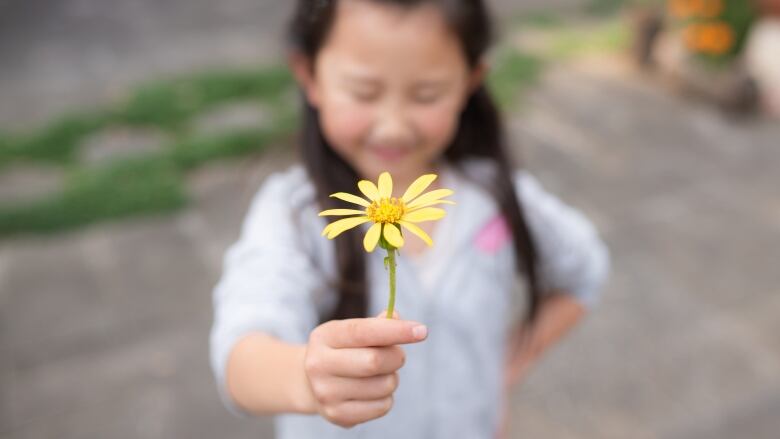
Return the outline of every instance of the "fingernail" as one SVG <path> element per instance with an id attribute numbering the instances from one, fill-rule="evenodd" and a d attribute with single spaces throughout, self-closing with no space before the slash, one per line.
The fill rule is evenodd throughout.
<path id="1" fill-rule="evenodd" d="M 424 339 L 427 335 L 427 327 L 424 325 L 420 325 L 413 327 L 412 331 L 413 335 L 416 339 L 420 340 Z"/>

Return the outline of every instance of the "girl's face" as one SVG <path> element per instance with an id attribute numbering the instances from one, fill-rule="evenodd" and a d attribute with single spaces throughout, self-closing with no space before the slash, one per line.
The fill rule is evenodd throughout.
<path id="1" fill-rule="evenodd" d="M 398 182 L 407 184 L 417 176 L 431 171 L 434 161 L 440 157 L 455 135 L 461 111 L 471 91 L 481 80 L 482 68 L 470 69 L 459 41 L 448 27 L 442 14 L 436 7 L 428 4 L 409 8 L 362 0 L 339 0 L 332 29 L 312 65 L 302 60 L 293 63 L 293 68 L 311 104 L 319 110 L 321 128 L 328 142 L 363 178 L 375 179 L 382 171 L 390 171 Z"/>

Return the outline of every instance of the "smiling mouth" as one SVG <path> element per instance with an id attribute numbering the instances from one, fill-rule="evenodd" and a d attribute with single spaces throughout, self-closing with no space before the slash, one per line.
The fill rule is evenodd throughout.
<path id="1" fill-rule="evenodd" d="M 375 147 L 370 149 L 371 152 L 378 157 L 384 160 L 390 161 L 394 161 L 402 159 L 410 153 L 410 149 L 406 148 L 386 147 Z"/>

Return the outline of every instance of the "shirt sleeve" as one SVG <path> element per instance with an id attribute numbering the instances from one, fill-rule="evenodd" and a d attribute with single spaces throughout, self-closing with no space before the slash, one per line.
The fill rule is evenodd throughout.
<path id="1" fill-rule="evenodd" d="M 533 176 L 525 172 L 518 172 L 515 179 L 517 192 L 525 212 L 525 216 L 537 250 L 540 284 L 544 290 L 557 290 L 571 294 L 585 307 L 590 309 L 599 301 L 602 287 L 608 275 L 610 264 L 608 250 L 592 223 L 581 213 L 546 191 Z"/>
<path id="2" fill-rule="evenodd" d="M 306 343 L 309 333 L 318 323 L 319 317 L 314 295 L 324 286 L 323 276 L 313 266 L 312 259 L 302 247 L 299 234 L 293 222 L 292 210 L 289 202 L 291 189 L 283 176 L 271 176 L 255 196 L 244 222 L 240 239 L 229 248 L 224 258 L 223 273 L 213 292 L 214 319 L 210 336 L 210 359 L 222 400 L 229 410 L 238 415 L 246 415 L 231 399 L 226 388 L 226 364 L 233 347 L 239 339 L 251 332 L 264 332 L 290 343 Z"/>

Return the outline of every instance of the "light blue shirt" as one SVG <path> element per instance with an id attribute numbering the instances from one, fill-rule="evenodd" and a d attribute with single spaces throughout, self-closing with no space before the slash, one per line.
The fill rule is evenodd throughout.
<path id="1" fill-rule="evenodd" d="M 278 439 L 331 438 L 413 439 L 493 438 L 499 421 L 507 329 L 522 316 L 524 294 L 516 274 L 514 248 L 494 200 L 472 181 L 487 178 L 492 169 L 487 162 L 470 162 L 462 172 L 446 167 L 442 174 L 444 186 L 454 189 L 455 206 L 445 206 L 449 214 L 435 227 L 434 245 L 424 256 L 411 258 L 402 251 L 398 259 L 396 309 L 403 318 L 427 324 L 429 337 L 421 343 L 405 345 L 406 363 L 399 371 L 400 382 L 391 411 L 383 417 L 346 430 L 316 415 L 283 414 L 274 418 Z M 301 165 L 269 177 L 254 198 L 239 240 L 226 253 L 223 275 L 213 293 L 215 317 L 211 333 L 211 362 L 224 403 L 235 413 L 241 412 L 229 398 L 224 384 L 227 357 L 237 340 L 251 331 L 262 331 L 289 343 L 304 344 L 322 316 L 330 313 L 336 305 L 334 243 L 319 235 L 327 220 L 319 216 L 313 187 Z M 571 294 L 588 309 L 594 305 L 609 268 L 608 251 L 590 222 L 583 215 L 544 190 L 533 176 L 518 170 L 514 180 L 539 256 L 541 281 L 546 290 L 560 290 Z M 369 316 L 375 316 L 387 307 L 388 289 L 382 251 L 368 254 Z"/>

